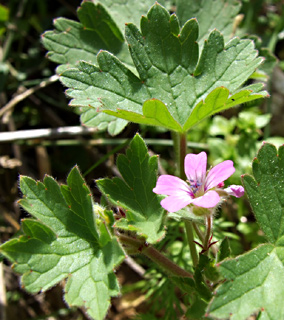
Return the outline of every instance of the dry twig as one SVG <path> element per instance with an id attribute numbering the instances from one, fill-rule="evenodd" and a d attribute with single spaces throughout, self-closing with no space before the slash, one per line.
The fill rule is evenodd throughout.
<path id="1" fill-rule="evenodd" d="M 5 106 L 0 109 L 0 117 L 1 117 L 7 112 L 14 108 L 19 102 L 25 99 L 29 96 L 31 95 L 38 90 L 43 88 L 56 81 L 60 78 L 59 77 L 58 75 L 53 75 L 48 79 L 43 81 L 38 85 L 34 87 L 29 89 L 18 95 L 7 103 Z"/>

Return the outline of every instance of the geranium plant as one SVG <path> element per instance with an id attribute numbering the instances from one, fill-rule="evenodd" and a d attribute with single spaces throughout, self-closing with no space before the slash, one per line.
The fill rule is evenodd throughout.
<path id="1" fill-rule="evenodd" d="M 261 65 L 263 58 L 259 56 L 252 40 L 232 37 L 233 20 L 240 8 L 240 3 L 232 0 L 194 1 L 177 0 L 176 13 L 170 14 L 167 1 L 153 4 L 151 0 L 137 4 L 133 1 L 127 2 L 127 11 L 120 1 L 83 2 L 78 10 L 79 22 L 62 18 L 54 21 L 55 30 L 44 33 L 41 39 L 48 52 L 48 57 L 58 64 L 57 72 L 71 99 L 70 105 L 78 108 L 83 125 L 93 126 L 112 135 L 120 134 L 129 122 L 164 128 L 172 132 L 177 175 L 158 175 L 158 155 L 150 155 L 142 137 L 136 133 L 125 153 L 118 155 L 116 162 L 120 177 L 98 179 L 95 183 L 103 196 L 102 204 L 95 200 L 78 167 L 74 167 L 68 175 L 66 184 L 59 185 L 54 178 L 47 175 L 41 183 L 25 176 L 20 176 L 20 188 L 23 196 L 18 204 L 32 216 L 22 221 L 22 234 L 1 245 L 1 253 L 12 262 L 14 271 L 21 274 L 21 287 L 32 293 L 46 290 L 65 279 L 64 299 L 68 305 L 83 308 L 90 318 L 100 320 L 106 317 L 112 297 L 119 295 L 120 289 L 115 271 L 128 255 L 145 255 L 155 263 L 157 269 L 185 294 L 182 299 L 184 307 L 180 315 L 188 319 L 217 318 L 245 319 L 254 313 L 258 313 L 258 319 L 282 319 L 284 314 L 282 301 L 284 272 L 283 240 L 284 174 L 283 146 L 278 149 L 270 144 L 263 144 L 253 162 L 253 176 L 242 175 L 242 185 L 225 185 L 226 181 L 235 171 L 233 162 L 228 158 L 207 171 L 207 154 L 203 151 L 196 155 L 187 151 L 187 138 L 191 128 L 210 116 L 235 106 L 268 96 L 261 83 L 247 84 L 247 80 Z M 241 198 L 246 193 L 260 227 L 268 241 L 237 257 L 231 257 L 227 240 L 217 241 L 214 237 L 214 217 L 224 201 L 231 196 Z M 181 265 L 157 249 L 159 243 L 167 237 L 167 225 L 172 217 L 185 229 L 181 236 L 187 238 L 189 253 L 186 265 Z"/>

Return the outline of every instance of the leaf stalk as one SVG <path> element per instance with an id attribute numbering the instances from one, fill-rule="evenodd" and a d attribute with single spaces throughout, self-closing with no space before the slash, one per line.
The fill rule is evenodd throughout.
<path id="1" fill-rule="evenodd" d="M 118 235 L 119 239 L 121 243 L 131 249 L 131 250 L 136 249 L 136 253 L 140 253 L 146 256 L 160 267 L 166 271 L 170 274 L 174 276 L 185 277 L 193 278 L 193 275 L 187 271 L 183 269 L 169 259 L 152 246 L 148 244 L 148 243 L 141 239 L 137 239 L 126 235 Z"/>

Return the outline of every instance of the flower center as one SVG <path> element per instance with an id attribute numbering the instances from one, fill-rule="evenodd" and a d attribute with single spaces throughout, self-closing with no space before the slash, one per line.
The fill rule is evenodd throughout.
<path id="1" fill-rule="evenodd" d="M 199 181 L 191 179 L 192 180 L 187 181 L 189 184 L 194 194 L 195 194 L 199 191 L 201 186 L 202 186 L 202 182 L 201 184 Z"/>

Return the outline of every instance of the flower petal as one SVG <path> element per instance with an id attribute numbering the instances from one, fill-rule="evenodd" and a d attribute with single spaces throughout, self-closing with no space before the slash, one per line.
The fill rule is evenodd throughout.
<path id="1" fill-rule="evenodd" d="M 198 154 L 190 154 L 186 155 L 184 165 L 185 173 L 187 177 L 190 182 L 197 182 L 203 184 L 205 179 L 206 174 L 207 160 L 207 154 L 204 152 L 202 152 Z"/>
<path id="2" fill-rule="evenodd" d="M 184 196 L 177 195 L 173 196 L 170 196 L 162 200 L 161 203 L 160 203 L 163 208 L 170 212 L 175 212 L 185 207 L 193 201 L 193 199 L 189 196 L 191 195 Z"/>
<path id="3" fill-rule="evenodd" d="M 204 195 L 194 199 L 192 202 L 193 205 L 205 208 L 212 208 L 216 206 L 219 202 L 220 201 L 220 197 L 216 191 L 212 190 L 209 191 L 204 194 Z"/>
<path id="4" fill-rule="evenodd" d="M 228 178 L 235 172 L 235 168 L 233 166 L 233 161 L 229 160 L 227 160 L 217 165 L 210 170 L 206 178 L 205 185 L 205 191 L 217 186 L 218 184 L 222 182 Z"/>
<path id="5" fill-rule="evenodd" d="M 232 185 L 227 188 L 223 190 L 228 193 L 230 195 L 234 196 L 238 198 L 242 197 L 244 194 L 244 188 L 242 186 L 238 185 Z"/>
<path id="6" fill-rule="evenodd" d="M 187 183 L 183 180 L 177 177 L 169 175 L 163 175 L 158 178 L 156 186 L 153 190 L 154 193 L 165 195 L 174 195 L 187 196 L 189 193 L 192 194 L 192 192 L 190 188 Z"/>

